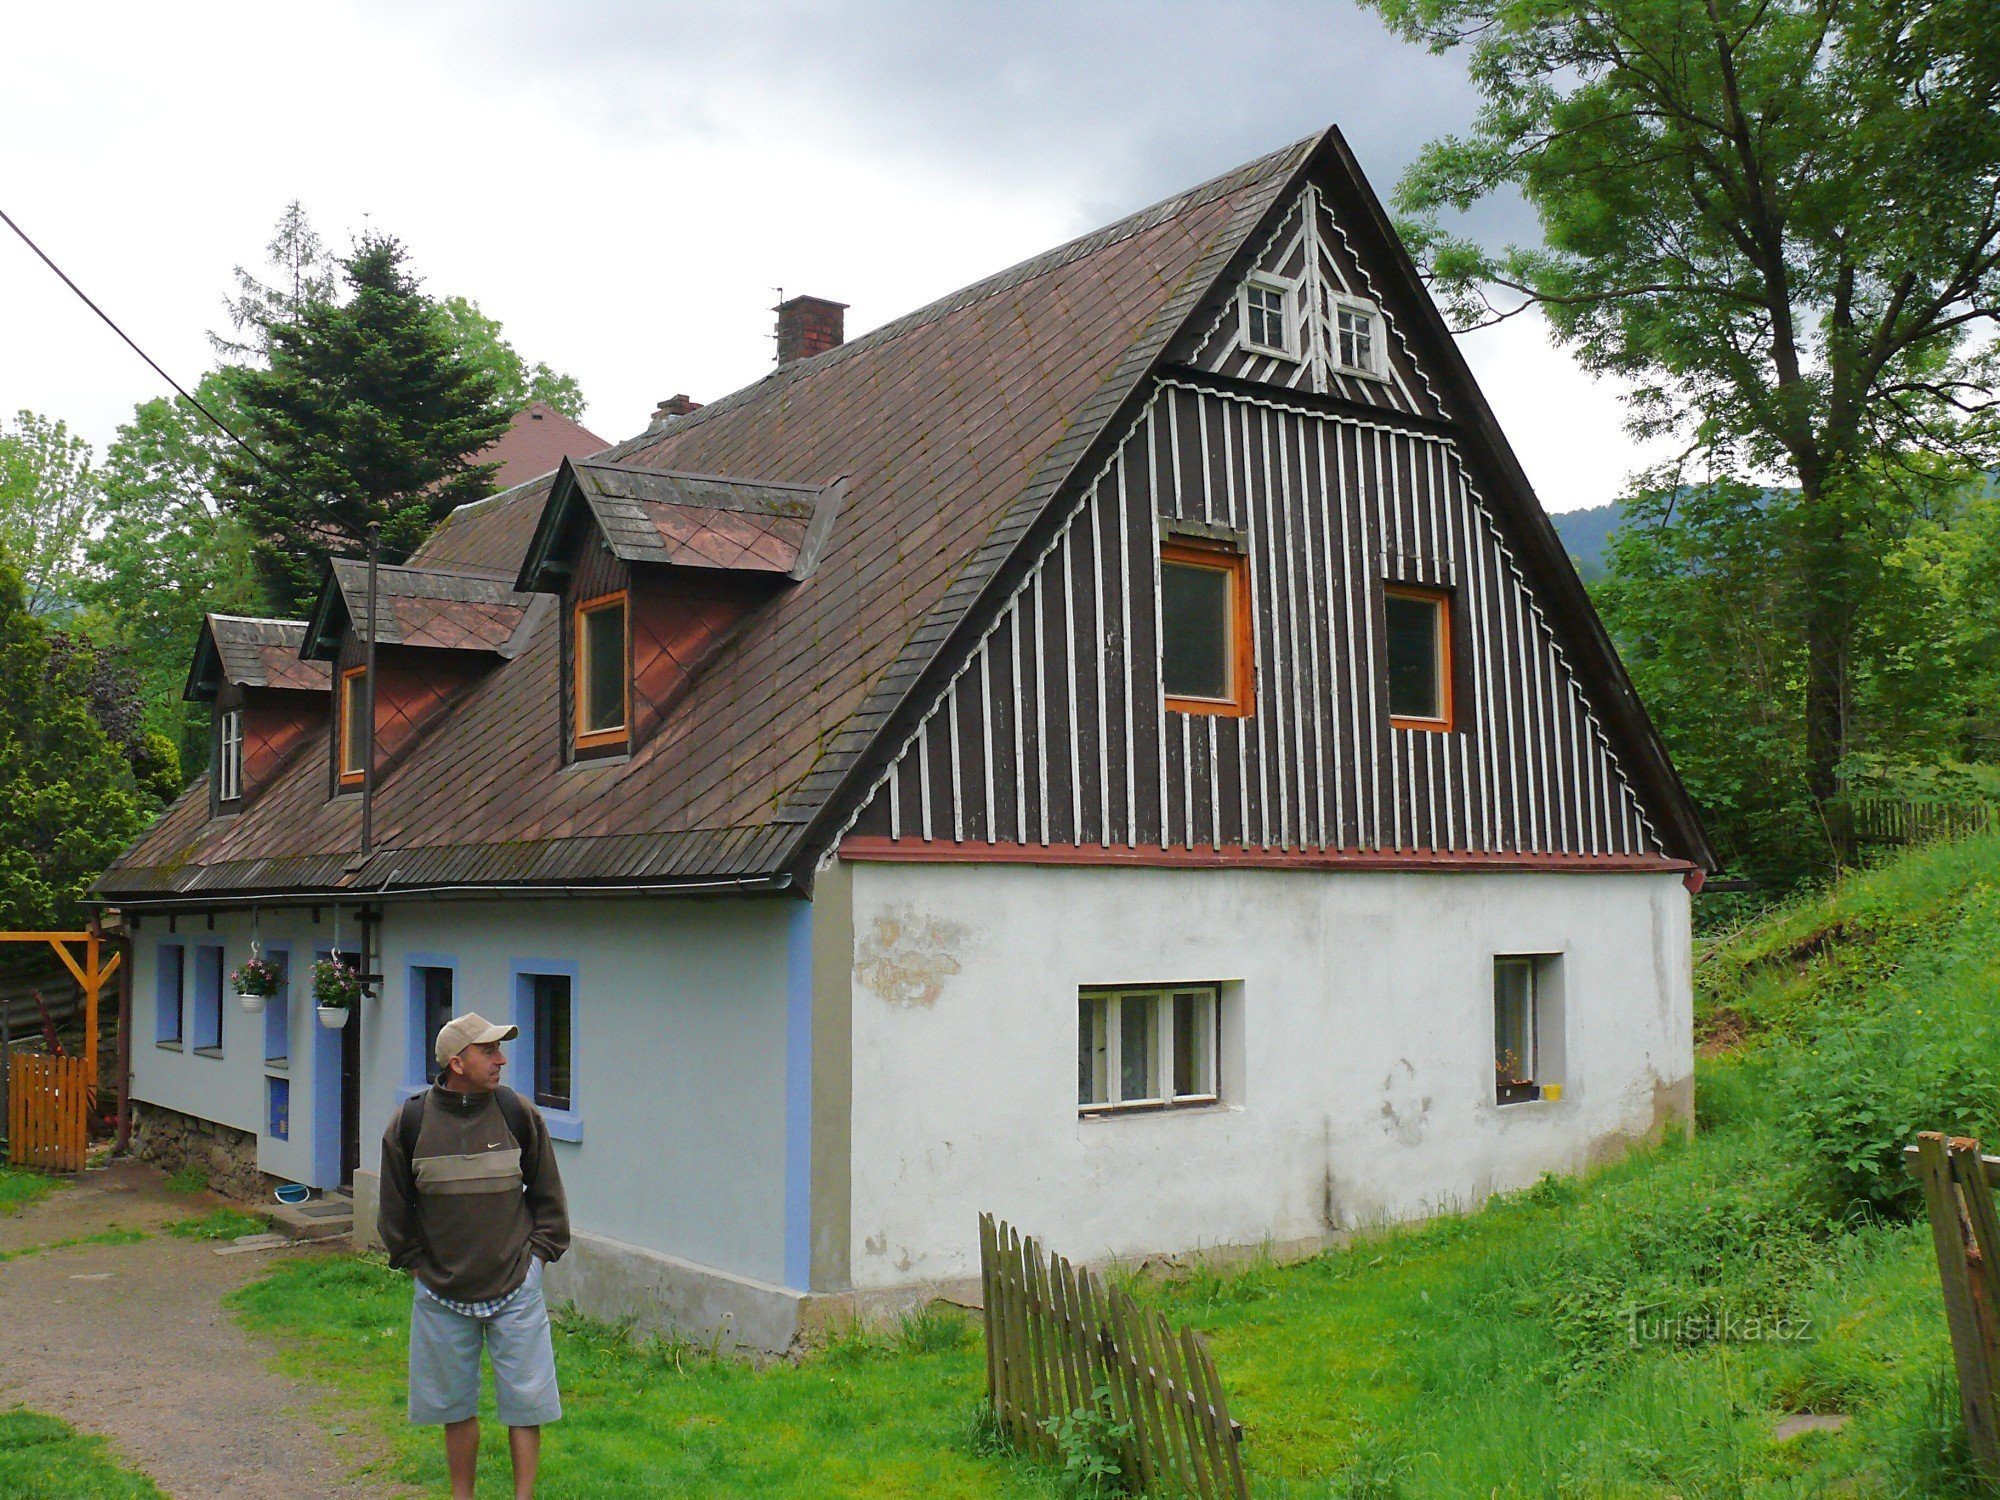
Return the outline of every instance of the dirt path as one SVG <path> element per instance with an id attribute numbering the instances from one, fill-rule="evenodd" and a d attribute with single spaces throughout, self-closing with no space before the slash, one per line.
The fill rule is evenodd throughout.
<path id="1" fill-rule="evenodd" d="M 135 1163 L 116 1163 L 0 1222 L 0 1252 L 120 1229 L 149 1231 L 140 1243 L 79 1245 L 0 1262 L 0 1406 L 23 1404 L 108 1439 L 122 1460 L 140 1468 L 178 1500 L 269 1500 L 300 1496 L 407 1496 L 416 1492 L 355 1474 L 381 1454 L 360 1422 L 334 1417 L 330 1423 L 313 1409 L 327 1391 L 271 1372 L 267 1348 L 250 1337 L 221 1305 L 221 1297 L 268 1267 L 271 1254 L 319 1253 L 307 1250 L 217 1256 L 212 1244 L 161 1235 L 159 1226 L 218 1205 L 219 1199 L 168 1192 L 158 1171 Z"/>

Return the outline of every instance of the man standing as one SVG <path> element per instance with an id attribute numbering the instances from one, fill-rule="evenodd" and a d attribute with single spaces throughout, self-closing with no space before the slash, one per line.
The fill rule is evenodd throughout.
<path id="1" fill-rule="evenodd" d="M 393 1269 L 409 1269 L 415 1278 L 409 1357 L 409 1417 L 414 1424 L 442 1424 L 454 1500 L 473 1500 L 478 1443 L 477 1409 L 482 1345 L 493 1365 L 498 1419 L 508 1427 L 517 1500 L 533 1496 L 543 1424 L 561 1417 L 548 1314 L 541 1287 L 542 1265 L 560 1257 L 570 1245 L 566 1202 L 546 1125 L 533 1105 L 499 1083 L 506 1060 L 500 1045 L 519 1033 L 470 1012 L 452 1019 L 436 1036 L 437 1085 L 400 1108 L 383 1136 L 379 1230 Z"/>

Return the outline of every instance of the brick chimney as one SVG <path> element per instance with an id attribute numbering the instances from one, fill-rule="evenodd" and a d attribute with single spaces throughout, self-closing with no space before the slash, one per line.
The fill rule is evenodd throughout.
<path id="1" fill-rule="evenodd" d="M 844 311 L 848 305 L 809 295 L 800 295 L 781 302 L 776 308 L 778 362 L 780 366 L 830 350 L 844 343 Z"/>
<path id="2" fill-rule="evenodd" d="M 702 403 L 693 401 L 686 393 L 678 393 L 659 402 L 653 415 L 653 420 L 657 422 L 666 418 L 686 415 L 700 408 Z"/>

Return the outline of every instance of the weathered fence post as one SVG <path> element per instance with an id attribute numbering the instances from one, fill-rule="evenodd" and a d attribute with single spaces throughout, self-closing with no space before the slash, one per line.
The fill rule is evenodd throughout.
<path id="1" fill-rule="evenodd" d="M 1980 1155 L 1978 1141 L 1925 1131 L 1905 1154 L 1906 1164 L 1922 1187 L 1932 1231 L 1970 1451 L 1988 1485 L 2000 1485 L 2000 1216 L 1996 1216 L 1992 1185 L 2000 1178 L 2000 1158 Z"/>

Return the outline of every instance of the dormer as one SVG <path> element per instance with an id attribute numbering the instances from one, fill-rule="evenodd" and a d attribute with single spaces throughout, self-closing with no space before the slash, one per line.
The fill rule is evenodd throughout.
<path id="1" fill-rule="evenodd" d="M 314 733 L 328 721 L 330 673 L 324 662 L 300 660 L 299 651 L 307 627 L 303 621 L 210 614 L 204 618 L 184 692 L 186 701 L 210 703 L 210 816 L 235 813 L 245 808 Z"/>
<path id="2" fill-rule="evenodd" d="M 377 775 L 394 765 L 436 719 L 497 664 L 518 654 L 553 601 L 515 592 L 507 575 L 485 571 L 381 565 L 377 570 L 376 688 L 373 732 Z M 360 790 L 368 756 L 366 645 L 368 567 L 362 560 L 332 559 L 297 652 L 302 659 L 330 665 L 334 704 L 329 774 L 333 794 Z"/>
<path id="3" fill-rule="evenodd" d="M 717 651 L 759 607 L 808 578 L 817 567 L 842 504 L 846 481 L 808 485 L 663 471 L 607 462 L 564 460 L 514 586 L 522 592 L 553 593 L 560 598 L 562 639 L 559 713 L 566 759 L 581 762 L 622 757 L 642 745 Z"/>

